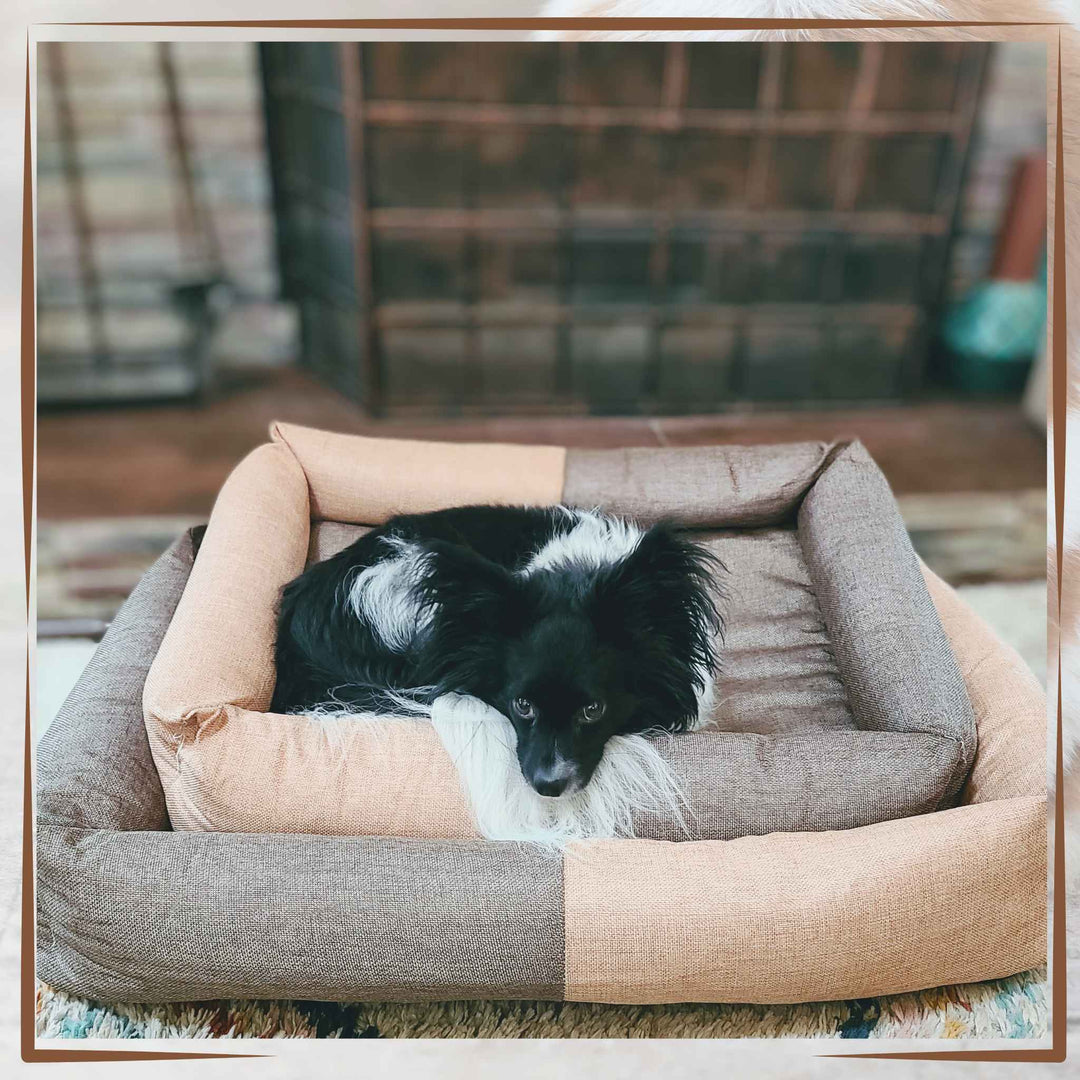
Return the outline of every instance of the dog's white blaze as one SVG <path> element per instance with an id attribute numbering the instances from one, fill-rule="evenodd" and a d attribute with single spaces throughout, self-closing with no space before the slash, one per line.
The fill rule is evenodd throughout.
<path id="1" fill-rule="evenodd" d="M 510 720 L 483 702 L 467 695 L 448 694 L 435 699 L 431 715 L 433 725 L 455 764 L 469 797 L 478 832 L 489 839 L 524 841 L 560 847 L 573 839 L 632 837 L 634 813 L 653 811 L 672 816 L 687 829 L 688 804 L 678 782 L 652 739 L 639 735 L 618 735 L 609 739 L 601 761 L 586 787 L 558 798 L 541 797 L 524 779 L 516 756 L 516 735 Z"/>
<path id="2" fill-rule="evenodd" d="M 426 628 L 431 619 L 431 612 L 416 600 L 414 590 L 427 572 L 430 556 L 422 548 L 399 537 L 385 536 L 382 542 L 395 551 L 395 555 L 366 568 L 356 575 L 348 588 L 348 602 L 357 617 L 368 624 L 386 647 L 395 652 L 405 652 L 419 632 Z"/>
<path id="3" fill-rule="evenodd" d="M 553 754 L 552 763 L 550 774 L 553 779 L 563 779 L 571 775 L 574 771 L 575 767 L 573 762 L 563 757 L 556 748 Z"/>
<path id="4" fill-rule="evenodd" d="M 565 510 L 575 523 L 567 532 L 554 536 L 540 547 L 521 571 L 525 576 L 535 572 L 574 565 L 589 569 L 597 569 L 616 563 L 633 553 L 644 534 L 635 524 L 595 511 Z"/>

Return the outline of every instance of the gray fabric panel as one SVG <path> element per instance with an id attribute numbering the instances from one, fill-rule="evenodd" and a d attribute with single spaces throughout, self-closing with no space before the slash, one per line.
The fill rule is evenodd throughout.
<path id="1" fill-rule="evenodd" d="M 106 1000 L 137 1001 L 197 1000 L 227 996 L 335 1000 L 414 1000 L 472 998 L 562 998 L 564 974 L 562 858 L 517 844 L 246 834 L 215 834 L 88 831 L 45 824 L 38 829 L 38 976 L 60 990 Z"/>
<path id="2" fill-rule="evenodd" d="M 346 523 L 327 521 L 311 522 L 307 565 L 326 560 L 346 547 L 370 530 L 370 527 Z"/>
<path id="3" fill-rule="evenodd" d="M 755 527 L 778 524 L 792 516 L 804 492 L 814 480 L 830 448 L 830 444 L 817 442 L 758 447 L 722 446 L 667 449 L 643 448 L 591 451 L 568 449 L 563 499 L 569 506 L 598 507 L 648 523 L 667 518 L 694 527 Z"/>
<path id="4" fill-rule="evenodd" d="M 937 810 L 944 785 L 961 764 L 961 750 L 956 741 L 928 734 L 861 731 L 825 731 L 767 736 L 706 730 L 674 737 L 661 744 L 661 752 L 684 784 L 689 806 L 689 835 L 669 815 L 643 814 L 635 818 L 635 833 L 641 837 L 667 840 L 730 839 L 779 831 L 790 832 L 846 829 Z"/>
<path id="5" fill-rule="evenodd" d="M 81 677 L 38 745 L 36 790 L 38 818 L 90 828 L 121 829 L 161 829 L 169 826 L 161 784 L 151 754 L 142 715 L 142 691 L 147 673 L 185 587 L 194 556 L 191 534 L 184 534 L 149 569 L 119 611 Z"/>
<path id="6" fill-rule="evenodd" d="M 960 672 L 928 591 L 902 519 L 884 475 L 858 442 L 837 448 L 799 508 L 799 536 L 836 657 L 859 726 L 864 729 L 930 733 L 956 741 L 960 748 L 960 766 L 947 780 L 942 793 L 942 806 L 957 798 L 977 748 L 975 718 Z"/>
<path id="7" fill-rule="evenodd" d="M 790 732 L 805 733 L 823 729 L 855 730 L 855 723 L 797 535 L 792 528 L 751 529 L 704 534 L 705 545 L 719 557 L 729 571 L 724 579 L 726 628 L 721 652 L 722 666 L 716 685 L 711 721 L 725 730 L 763 733 Z"/>

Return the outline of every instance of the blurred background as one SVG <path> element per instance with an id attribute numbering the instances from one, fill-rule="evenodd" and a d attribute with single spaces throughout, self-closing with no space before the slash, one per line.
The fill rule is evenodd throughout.
<path id="1" fill-rule="evenodd" d="M 138 576 L 183 527 L 206 518 L 225 475 L 278 418 L 342 431 L 448 439 L 494 439 L 594 447 L 750 443 L 860 436 L 890 478 L 919 553 L 1007 636 L 1045 678 L 1045 46 L 1020 43 L 188 43 L 43 43 L 38 50 L 37 176 L 38 364 L 38 722 L 49 720 Z"/>

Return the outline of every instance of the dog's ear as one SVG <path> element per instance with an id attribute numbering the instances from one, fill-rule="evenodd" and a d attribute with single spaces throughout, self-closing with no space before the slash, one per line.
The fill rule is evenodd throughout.
<path id="1" fill-rule="evenodd" d="M 723 623 L 718 605 L 722 595 L 722 579 L 726 571 L 719 559 L 673 526 L 663 523 L 649 529 L 632 552 L 598 577 L 593 590 L 592 615 L 600 633 L 640 659 L 631 677 L 641 695 L 664 702 L 664 708 L 684 718 L 697 712 L 692 688 L 702 689 L 717 665 L 717 641 L 722 637 Z"/>

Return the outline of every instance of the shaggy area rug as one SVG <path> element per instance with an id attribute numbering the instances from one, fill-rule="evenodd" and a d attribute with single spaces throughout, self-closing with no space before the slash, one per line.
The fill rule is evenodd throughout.
<path id="1" fill-rule="evenodd" d="M 957 1039 L 1044 1038 L 1048 1032 L 1049 1003 L 1045 969 L 1037 969 L 1007 979 L 870 999 L 779 1006 L 711 1005 L 618 1006 L 552 1002 L 483 1002 L 344 1004 L 304 1001 L 254 1001 L 236 1000 L 160 1005 L 109 1005 L 90 1002 L 39 986 L 37 1001 L 38 1038 L 743 1038 L 944 1038 Z"/>

